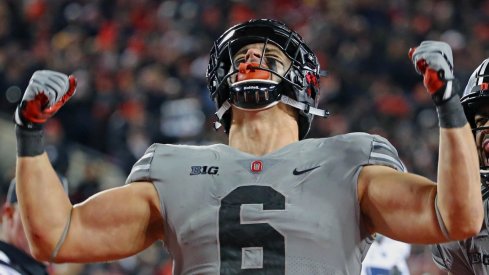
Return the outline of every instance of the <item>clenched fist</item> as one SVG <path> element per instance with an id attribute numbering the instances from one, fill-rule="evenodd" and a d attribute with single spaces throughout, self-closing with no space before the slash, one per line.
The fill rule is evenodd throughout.
<path id="1" fill-rule="evenodd" d="M 68 76 L 59 72 L 47 70 L 41 70 L 35 72 L 32 76 L 21 101 L 15 112 L 14 120 L 17 125 L 25 129 L 40 129 L 45 122 L 51 117 L 74 95 L 76 88 L 76 80 L 74 76 Z"/>

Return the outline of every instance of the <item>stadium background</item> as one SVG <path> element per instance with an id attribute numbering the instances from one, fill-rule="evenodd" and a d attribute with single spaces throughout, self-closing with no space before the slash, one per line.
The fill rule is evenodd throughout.
<path id="1" fill-rule="evenodd" d="M 96 191 L 122 184 L 132 165 L 152 142 L 190 144 L 226 143 L 226 135 L 212 129 L 214 106 L 209 98 L 205 78 L 208 54 L 214 39 L 228 27 L 251 18 L 274 18 L 284 21 L 299 32 L 318 55 L 322 68 L 328 70 L 330 76 L 321 80 L 321 106 L 333 114 L 327 119 L 315 119 L 310 137 L 329 136 L 354 131 L 362 131 L 379 134 L 389 139 L 396 147 L 409 170 L 436 180 L 436 163 L 438 143 L 437 120 L 433 106 L 407 56 L 408 49 L 426 39 L 447 41 L 453 48 L 456 74 L 463 86 L 473 70 L 489 53 L 489 1 L 458 1 L 360 0 L 338 1 L 314 0 L 254 0 L 242 1 L 190 0 L 176 1 L 130 0 L 0 0 L 0 200 L 4 199 L 9 181 L 14 176 L 15 154 L 15 141 L 11 117 L 32 73 L 38 69 L 51 69 L 75 74 L 79 81 L 77 93 L 46 126 L 47 150 L 56 169 L 70 180 L 70 195 L 73 202 L 80 202 Z M 111 263 L 69 266 L 72 275 L 76 268 L 79 274 L 162 274 L 167 256 L 160 243 L 131 258 Z M 425 246 L 413 246 L 409 263 L 412 274 L 443 274 L 434 269 L 429 252 Z"/>

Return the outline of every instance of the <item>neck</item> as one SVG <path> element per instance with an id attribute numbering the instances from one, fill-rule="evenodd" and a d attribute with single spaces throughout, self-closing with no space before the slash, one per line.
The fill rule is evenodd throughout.
<path id="1" fill-rule="evenodd" d="M 233 105 L 233 117 L 229 135 L 229 146 L 253 155 L 261 156 L 277 150 L 291 143 L 298 141 L 298 136 L 297 113 L 289 107 L 279 103 L 278 105 L 262 111 L 245 111 L 237 109 Z"/>

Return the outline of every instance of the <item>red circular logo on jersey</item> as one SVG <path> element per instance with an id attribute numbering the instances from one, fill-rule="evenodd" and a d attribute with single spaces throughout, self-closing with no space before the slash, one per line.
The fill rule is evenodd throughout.
<path id="1" fill-rule="evenodd" d="M 262 171 L 263 167 L 263 162 L 259 160 L 258 160 L 251 162 L 251 171 L 255 173 L 260 172 Z"/>

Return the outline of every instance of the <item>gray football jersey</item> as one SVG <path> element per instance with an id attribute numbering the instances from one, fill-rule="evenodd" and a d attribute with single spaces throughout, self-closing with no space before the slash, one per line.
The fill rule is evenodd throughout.
<path id="1" fill-rule="evenodd" d="M 489 198 L 489 188 L 483 184 L 482 189 L 482 193 L 484 200 L 484 209 L 485 215 L 483 227 L 479 234 L 473 237 L 463 241 L 451 242 L 434 245 L 432 247 L 432 254 L 434 262 L 442 269 L 456 275 L 461 274 L 466 274 L 489 275 L 489 232 L 488 228 L 489 222 Z"/>
<path id="2" fill-rule="evenodd" d="M 354 133 L 321 139 L 307 139 L 289 145 L 263 156 L 256 156 L 239 151 L 226 145 L 196 146 L 154 144 L 134 166 L 126 182 L 152 181 L 159 195 L 164 226 L 165 245 L 174 259 L 174 274 L 360 274 L 361 263 L 373 239 L 366 231 L 357 197 L 357 179 L 363 165 L 385 165 L 401 171 L 406 171 L 394 147 L 383 137 L 361 133 Z"/>

